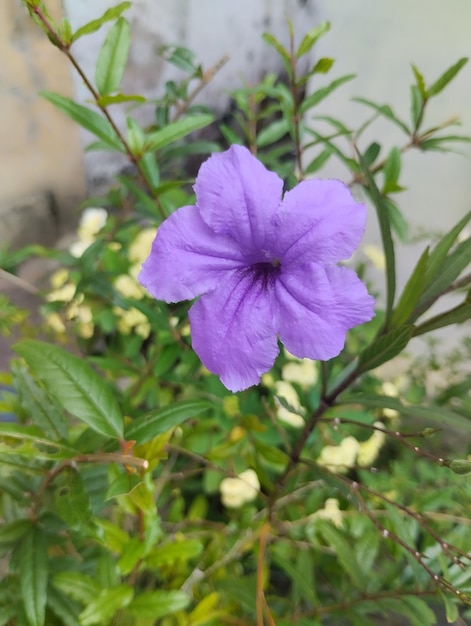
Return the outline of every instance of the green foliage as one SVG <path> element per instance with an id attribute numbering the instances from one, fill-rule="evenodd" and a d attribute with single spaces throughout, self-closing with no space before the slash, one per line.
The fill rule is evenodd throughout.
<path id="1" fill-rule="evenodd" d="M 0 375 L 0 415 L 15 421 L 0 421 L 0 626 L 213 626 L 272 623 L 282 626 L 359 625 L 389 622 L 397 615 L 413 626 L 435 625 L 434 605 L 443 604 L 450 623 L 464 614 L 471 597 L 468 516 L 471 497 L 468 435 L 471 425 L 471 377 L 460 367 L 471 355 L 471 342 L 444 363 L 435 354 L 431 343 L 429 361 L 408 361 L 408 379 L 384 380 L 382 366 L 403 353 L 412 337 L 471 319 L 470 283 L 471 239 L 463 235 L 471 214 L 423 251 L 401 294 L 396 297 L 396 239 L 407 240 L 409 225 L 399 206 L 404 155 L 408 150 L 444 150 L 468 138 L 441 132 L 454 122 L 427 128 L 428 107 L 467 62 L 462 58 L 430 85 L 414 65 L 410 121 L 402 120 L 389 105 L 355 98 L 372 116 L 358 129 L 331 116 L 316 116 L 316 107 L 355 77 L 337 76 L 312 92 L 305 92 L 310 77 L 332 71 L 334 59 L 308 60 L 319 39 L 331 29 L 327 22 L 313 28 L 297 43 L 290 22 L 288 47 L 268 33 L 263 36 L 282 61 L 286 80 L 269 73 L 257 84 L 233 89 L 233 114 L 218 122 L 213 113 L 193 101 L 224 61 L 205 71 L 189 49 L 166 45 L 159 54 L 183 73 L 181 81 L 169 81 L 156 101 L 154 119 L 145 127 L 127 110 L 125 132 L 117 127 L 110 107 L 149 103 L 142 95 L 119 92 L 133 33 L 123 14 L 132 4 L 125 1 L 73 32 L 67 20 L 55 25 L 41 1 L 23 0 L 31 14 L 57 48 L 73 59 L 73 42 L 109 25 L 96 65 L 95 86 L 80 68 L 92 100 L 86 107 L 58 94 L 43 92 L 43 97 L 97 138 L 88 149 L 120 152 L 131 165 L 103 198 L 90 198 L 70 251 L 46 251 L 38 247 L 0 253 L 0 265 L 13 282 L 16 266 L 31 255 L 52 256 L 58 263 L 42 305 L 44 324 L 33 332 L 21 311 L 0 297 L 0 332 L 22 331 L 9 372 Z M 204 369 L 191 349 L 186 304 L 167 305 L 152 300 L 135 278 L 161 222 L 178 207 L 193 203 L 191 158 L 222 150 L 232 143 L 245 144 L 291 188 L 304 176 L 319 172 L 331 158 L 341 160 L 351 180 L 375 207 L 385 256 L 386 304 L 373 321 L 350 332 L 344 352 L 327 363 L 304 362 L 283 352 L 260 386 L 234 396 Z M 371 138 L 372 124 L 380 116 L 405 134 L 404 144 L 387 146 Z M 442 296 L 463 291 L 462 302 L 449 309 Z M 261 486 L 248 489 L 247 470 L 255 475 Z M 429 313 L 435 302 L 444 303 L 439 313 Z M 357 268 L 367 280 L 369 265 Z M 201 132 L 212 124 L 211 140 Z M 286 398 L 280 381 L 293 391 Z M 301 74 L 299 59 L 309 64 Z"/>

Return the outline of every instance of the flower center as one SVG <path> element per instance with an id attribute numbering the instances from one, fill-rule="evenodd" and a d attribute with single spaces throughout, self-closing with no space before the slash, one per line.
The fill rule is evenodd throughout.
<path id="1" fill-rule="evenodd" d="M 268 286 L 272 286 L 280 272 L 281 265 L 279 259 L 272 259 L 274 260 L 252 264 L 248 269 L 254 281 L 262 283 L 263 288 L 267 288 Z"/>

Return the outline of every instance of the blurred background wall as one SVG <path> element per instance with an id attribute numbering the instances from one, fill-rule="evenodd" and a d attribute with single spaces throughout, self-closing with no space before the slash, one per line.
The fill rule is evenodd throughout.
<path id="1" fill-rule="evenodd" d="M 162 62 L 155 51 L 165 42 L 190 47 L 207 68 L 226 55 L 231 58 L 199 98 L 221 112 L 227 104 L 227 90 L 259 79 L 267 71 L 280 69 L 275 55 L 260 37 L 267 30 L 287 42 L 286 13 L 293 20 L 298 38 L 322 20 L 332 21 L 332 31 L 322 39 L 314 54 L 334 57 L 338 61 L 327 79 L 354 72 L 359 78 L 343 86 L 320 110 L 342 119 L 354 127 L 369 115 L 365 108 L 349 101 L 353 95 L 390 103 L 399 115 L 408 117 L 409 86 L 412 82 L 410 63 L 414 62 L 430 82 L 460 57 L 470 54 L 471 1 L 467 0 L 425 0 L 382 2 L 375 0 L 248 0 L 136 0 L 126 14 L 132 25 L 133 42 L 123 90 L 155 96 L 176 70 Z M 29 210 L 23 197 L 33 194 L 42 200 L 37 230 L 55 206 L 64 221 L 87 191 L 107 181 L 123 164 L 103 152 L 84 155 L 83 147 L 89 138 L 36 94 L 39 89 L 48 89 L 83 100 L 87 98 L 83 85 L 62 56 L 31 21 L 18 0 L 3 0 L 0 6 L 0 43 L 3 62 L 0 66 L 0 138 L 0 163 L 3 181 L 0 190 L 0 242 L 33 232 L 32 223 L 22 218 Z M 411 189 L 398 197 L 408 219 L 430 231 L 442 230 L 471 207 L 470 147 L 462 147 L 467 156 L 410 153 L 405 157 L 402 183 Z M 471 66 L 466 66 L 452 85 L 431 106 L 431 123 L 459 114 L 463 120 L 462 131 L 471 135 Z M 75 29 L 117 3 L 113 0 L 64 0 L 62 8 Z M 93 77 L 96 55 L 107 28 L 76 43 L 73 50 L 88 75 Z M 380 138 L 386 149 L 399 139 L 393 126 L 379 123 L 372 127 L 372 136 Z M 331 164 L 325 174 L 346 178 L 342 167 Z M 62 11 L 58 0 L 46 0 L 47 6 L 58 14 Z M 378 235 L 372 227 L 369 237 L 375 241 Z"/>

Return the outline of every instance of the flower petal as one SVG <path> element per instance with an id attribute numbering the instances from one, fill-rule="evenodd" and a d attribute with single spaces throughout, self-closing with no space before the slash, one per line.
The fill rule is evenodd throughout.
<path id="1" fill-rule="evenodd" d="M 217 289 L 204 295 L 194 304 L 189 313 L 193 348 L 207 369 L 220 376 L 222 383 L 233 392 L 240 391 L 260 382 L 261 375 L 271 368 L 278 353 L 277 339 L 272 320 L 272 296 L 259 281 L 254 281 L 252 277 L 245 272 L 236 271 L 228 275 Z"/>
<path id="2" fill-rule="evenodd" d="M 365 230 L 367 211 L 364 205 L 356 203 L 347 187 L 338 180 L 308 180 L 301 182 L 284 196 L 283 202 L 276 217 L 278 236 L 278 243 L 274 243 L 282 264 L 314 262 L 319 263 L 332 263 L 349 258 L 359 244 Z"/>
<path id="3" fill-rule="evenodd" d="M 245 265 L 238 247 L 232 238 L 222 235 L 216 235 L 201 218 L 196 206 L 187 206 L 179 209 L 163 222 L 159 228 L 149 256 L 143 265 L 138 279 L 155 298 L 170 302 L 191 299 L 212 289 L 219 283 L 226 272 Z"/>
<path id="4" fill-rule="evenodd" d="M 346 331 L 353 327 L 369 320 L 374 316 L 374 298 L 369 295 L 365 286 L 353 271 L 347 268 L 334 266 L 326 267 L 313 264 L 309 266 L 281 273 L 275 285 L 275 327 L 281 340 L 289 351 L 299 358 L 307 357 L 313 359 L 327 360 L 338 355 L 344 346 Z"/>
<path id="5" fill-rule="evenodd" d="M 201 166 L 194 186 L 201 217 L 218 234 L 230 235 L 238 241 L 243 250 L 250 252 L 258 251 L 262 253 L 266 245 L 267 233 L 271 223 L 271 219 L 280 205 L 283 183 L 277 174 L 269 171 L 245 147 L 234 145 L 226 152 L 214 154 Z"/>

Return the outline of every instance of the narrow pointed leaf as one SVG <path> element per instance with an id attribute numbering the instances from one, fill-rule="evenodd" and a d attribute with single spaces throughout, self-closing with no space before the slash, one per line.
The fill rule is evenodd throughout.
<path id="1" fill-rule="evenodd" d="M 448 425 L 467 432 L 471 432 L 471 420 L 451 410 L 441 406 L 429 405 L 420 405 L 404 404 L 397 398 L 370 394 L 357 393 L 353 394 L 342 394 L 337 401 L 341 405 L 358 405 L 370 408 L 387 408 L 395 410 L 402 415 L 406 417 L 419 418 L 436 423 L 439 428 L 444 428 Z"/>
<path id="2" fill-rule="evenodd" d="M 280 56 L 283 63 L 288 73 L 292 72 L 291 67 L 290 55 L 288 51 L 272 34 L 268 33 L 264 33 L 262 36 L 265 42 L 276 50 Z"/>
<path id="3" fill-rule="evenodd" d="M 78 29 L 73 35 L 73 42 L 85 35 L 98 31 L 104 23 L 118 18 L 126 10 L 132 6 L 132 2 L 128 1 L 125 1 L 107 10 L 101 17 L 91 21 Z"/>
<path id="4" fill-rule="evenodd" d="M 136 596 L 127 609 L 130 614 L 139 619 L 148 619 L 155 620 L 184 609 L 188 606 L 190 599 L 185 592 L 177 590 L 157 590 L 155 591 L 146 591 Z"/>
<path id="5" fill-rule="evenodd" d="M 426 275 L 426 284 L 429 286 L 439 271 L 452 246 L 455 242 L 459 234 L 471 219 L 471 210 L 442 238 L 431 252 L 429 258 Z"/>
<path id="6" fill-rule="evenodd" d="M 69 99 L 58 94 L 45 91 L 41 91 L 40 95 L 50 102 L 57 108 L 67 115 L 81 126 L 96 136 L 111 149 L 123 152 L 124 150 L 122 144 L 110 123 L 101 115 L 92 110 L 87 107 L 80 105 Z"/>
<path id="7" fill-rule="evenodd" d="M 426 100 L 428 96 L 428 94 L 425 82 L 423 76 L 418 69 L 413 63 L 412 65 L 412 69 L 416 80 L 416 84 L 420 92 L 423 99 Z"/>
<path id="8" fill-rule="evenodd" d="M 471 302 L 466 301 L 450 310 L 433 317 L 421 324 L 415 327 L 413 335 L 414 337 L 422 335 L 453 324 L 460 324 L 469 321 L 471 318 Z"/>
<path id="9" fill-rule="evenodd" d="M 407 345 L 413 335 L 413 326 L 407 326 L 392 330 L 374 340 L 375 341 L 361 353 L 359 360 L 359 369 L 364 372 L 375 368 L 388 361 L 399 354 Z"/>
<path id="10" fill-rule="evenodd" d="M 60 347 L 36 340 L 24 340 L 14 345 L 14 350 L 23 357 L 39 379 L 43 381 L 47 389 L 66 410 L 84 422 L 93 429 L 100 433 L 114 438 L 122 436 L 123 428 L 123 420 L 115 397 L 112 391 L 86 361 L 65 351 Z"/>
<path id="11" fill-rule="evenodd" d="M 208 114 L 188 116 L 170 124 L 159 130 L 151 133 L 147 137 L 145 149 L 149 151 L 158 150 L 169 144 L 186 136 L 192 132 L 202 128 L 208 125 L 213 121 L 214 117 Z"/>
<path id="12" fill-rule="evenodd" d="M 19 569 L 20 573 L 20 588 L 25 612 L 30 626 L 45 626 L 45 613 L 47 597 L 48 571 L 47 541 L 44 533 L 38 527 L 33 527 L 29 533 L 24 537 L 21 544 L 20 553 Z"/>
<path id="13" fill-rule="evenodd" d="M 329 522 L 319 523 L 319 530 L 327 543 L 335 552 L 339 561 L 355 587 L 359 589 L 365 589 L 367 577 L 363 571 L 354 551 L 349 541 Z"/>
<path id="14" fill-rule="evenodd" d="M 398 118 L 397 117 L 389 105 L 380 105 L 369 100 L 364 98 L 353 98 L 354 101 L 365 105 L 371 108 L 384 117 L 388 119 L 401 129 L 405 134 L 410 135 L 410 130 L 407 125 Z"/>
<path id="15" fill-rule="evenodd" d="M 343 84 L 355 78 L 355 74 L 349 74 L 341 77 L 333 81 L 328 85 L 317 90 L 302 101 L 300 108 L 300 112 L 303 113 L 307 112 L 308 110 L 312 108 L 329 95 L 335 90 Z"/>
<path id="16" fill-rule="evenodd" d="M 14 371 L 16 386 L 20 403 L 30 416 L 32 421 L 43 430 L 47 437 L 58 440 L 67 438 L 67 423 L 64 415 L 45 393 L 42 389 L 24 367 L 16 367 Z"/>
<path id="17" fill-rule="evenodd" d="M 397 190 L 399 175 L 400 177 L 401 165 L 401 155 L 399 150 L 397 147 L 393 147 L 389 153 L 383 168 L 384 181 L 383 194 L 386 195 Z"/>
<path id="18" fill-rule="evenodd" d="M 110 94 L 118 90 L 123 75 L 129 52 L 130 44 L 130 28 L 129 24 L 125 18 L 120 17 L 108 32 L 99 53 L 96 66 L 95 81 L 98 90 L 101 96 Z"/>
<path id="19" fill-rule="evenodd" d="M 428 260 L 429 248 L 427 247 L 421 256 L 414 270 L 407 283 L 392 316 L 391 323 L 391 328 L 397 328 L 408 322 L 409 318 L 413 311 L 419 299 L 423 292 L 425 285 L 426 271 L 428 264 Z M 414 336 L 417 334 L 414 331 Z"/>
<path id="20" fill-rule="evenodd" d="M 424 107 L 424 100 L 420 91 L 417 85 L 412 85 L 410 89 L 411 97 L 411 119 L 414 132 L 417 132 L 421 124 L 423 119 Z"/>
<path id="21" fill-rule="evenodd" d="M 363 158 L 367 166 L 370 167 L 374 162 L 380 153 L 381 147 L 378 143 L 372 142 L 368 147 L 363 154 Z"/>
<path id="22" fill-rule="evenodd" d="M 330 22 L 325 22 L 309 31 L 304 37 L 296 52 L 296 57 L 299 58 L 310 51 L 315 44 L 319 39 L 321 37 L 330 30 Z"/>
<path id="23" fill-rule="evenodd" d="M 153 411 L 135 419 L 125 428 L 125 439 L 129 441 L 134 440 L 139 444 L 149 441 L 158 435 L 169 431 L 170 429 L 210 408 L 210 404 L 205 400 L 190 400 L 175 403 L 167 407 Z"/>
<path id="24" fill-rule="evenodd" d="M 125 94 L 120 93 L 112 95 L 104 95 L 97 99 L 97 104 L 102 107 L 106 107 L 114 104 L 118 104 L 128 102 L 132 102 L 143 103 L 147 101 L 147 100 L 144 96 L 136 94 Z"/>
<path id="25" fill-rule="evenodd" d="M 79 619 L 81 626 L 90 626 L 108 624 L 113 617 L 122 609 L 129 605 L 132 600 L 134 593 L 132 588 L 126 585 L 119 586 L 102 590 L 95 599 L 91 601 L 81 613 Z"/>
<path id="26" fill-rule="evenodd" d="M 357 150 L 361 171 L 366 181 L 368 190 L 373 201 L 377 214 L 385 257 L 386 269 L 386 300 L 385 327 L 388 327 L 392 313 L 394 303 L 396 284 L 395 255 L 388 209 L 374 180 L 359 151 Z"/>
<path id="27" fill-rule="evenodd" d="M 443 90 L 451 81 L 468 61 L 468 57 L 463 57 L 456 63 L 448 69 L 430 86 L 428 91 L 429 97 L 435 96 Z"/>
<path id="28" fill-rule="evenodd" d="M 411 317 L 412 322 L 416 319 L 424 312 L 448 289 L 461 273 L 471 262 L 471 237 L 457 246 L 455 250 L 449 254 L 442 264 L 440 269 L 436 274 L 433 280 L 423 294 L 418 303 L 413 315 Z"/>

